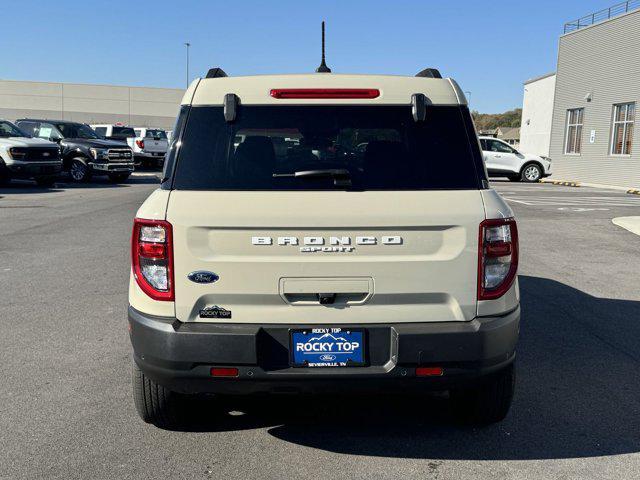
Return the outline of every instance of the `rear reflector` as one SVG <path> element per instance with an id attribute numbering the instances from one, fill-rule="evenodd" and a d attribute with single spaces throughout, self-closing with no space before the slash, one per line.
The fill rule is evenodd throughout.
<path id="1" fill-rule="evenodd" d="M 280 99 L 371 99 L 379 97 L 380 93 L 379 89 L 335 89 L 271 89 L 270 94 L 273 98 Z"/>
<path id="2" fill-rule="evenodd" d="M 239 373 L 238 368 L 230 368 L 214 367 L 210 369 L 210 375 L 214 377 L 238 377 Z"/>
<path id="3" fill-rule="evenodd" d="M 149 243 L 139 243 L 139 252 L 140 256 L 150 258 L 165 258 L 165 244 Z"/>
<path id="4" fill-rule="evenodd" d="M 416 376 L 420 377 L 435 376 L 442 376 L 443 374 L 443 369 L 440 367 L 419 367 L 417 368 L 416 369 Z"/>

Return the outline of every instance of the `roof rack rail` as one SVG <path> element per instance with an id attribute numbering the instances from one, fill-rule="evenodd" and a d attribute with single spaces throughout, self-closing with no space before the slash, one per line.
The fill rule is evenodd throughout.
<path id="1" fill-rule="evenodd" d="M 432 68 L 426 68 L 415 75 L 416 77 L 435 78 L 441 79 L 443 77 L 442 76 L 438 69 Z"/>
<path id="2" fill-rule="evenodd" d="M 216 67 L 208 70 L 208 72 L 206 76 L 206 78 L 218 78 L 227 77 L 227 74 L 220 68 Z"/>

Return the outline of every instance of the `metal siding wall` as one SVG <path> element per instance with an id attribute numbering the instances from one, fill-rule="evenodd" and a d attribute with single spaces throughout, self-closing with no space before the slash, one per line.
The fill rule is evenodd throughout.
<path id="1" fill-rule="evenodd" d="M 557 178 L 630 187 L 640 187 L 640 116 L 636 113 L 632 154 L 628 157 L 616 157 L 609 154 L 611 136 L 613 105 L 617 103 L 634 102 L 640 107 L 640 10 L 560 37 L 550 153 L 554 163 L 554 176 Z M 566 111 L 572 108 L 584 108 L 584 124 L 582 134 L 582 150 L 579 156 L 564 155 L 565 141 Z M 596 131 L 595 143 L 589 143 L 591 129 Z M 592 93 L 592 102 L 586 102 L 585 95 Z"/>
<path id="2" fill-rule="evenodd" d="M 159 127 L 168 129 L 172 128 L 177 115 L 184 91 L 177 89 L 170 89 L 118 86 L 14 81 L 0 81 L 0 117 L 11 120 L 27 117 L 71 120 L 88 123 L 110 123 L 121 122 L 135 126 Z"/>

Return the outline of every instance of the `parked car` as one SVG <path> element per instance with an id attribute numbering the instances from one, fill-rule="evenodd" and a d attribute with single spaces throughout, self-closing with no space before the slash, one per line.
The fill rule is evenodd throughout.
<path id="1" fill-rule="evenodd" d="M 58 143 L 61 147 L 63 163 L 63 170 L 69 172 L 70 178 L 76 182 L 87 182 L 94 175 L 107 175 L 112 182 L 122 182 L 126 180 L 134 169 L 133 156 L 132 150 L 121 142 L 103 139 L 86 124 L 75 122 L 59 120 L 21 119 L 16 122 L 18 126 L 30 135 Z"/>
<path id="2" fill-rule="evenodd" d="M 531 154 L 522 153 L 503 141 L 492 137 L 479 137 L 487 169 L 489 176 L 500 177 L 506 177 L 513 181 L 536 182 L 542 178 L 550 176 L 552 172 L 552 163 L 550 158 Z"/>
<path id="3" fill-rule="evenodd" d="M 517 276 L 518 236 L 512 210 L 489 185 L 465 96 L 455 81 L 443 78 L 436 69 L 426 69 L 416 77 L 315 74 L 226 78 L 221 69 L 212 69 L 206 78 L 193 82 L 183 100 L 165 167 L 165 181 L 144 202 L 134 218 L 128 318 L 133 351 L 133 393 L 138 412 L 145 421 L 164 426 L 175 424 L 188 407 L 182 402 L 187 394 L 232 394 L 370 391 L 449 390 L 454 409 L 465 419 L 475 423 L 499 422 L 508 412 L 514 390 L 514 361 L 520 314 Z"/>
<path id="4" fill-rule="evenodd" d="M 32 138 L 25 132 L 9 121 L 0 119 L 0 182 L 5 183 L 14 178 L 35 180 L 38 185 L 45 186 L 50 186 L 54 184 L 57 176 L 62 168 L 62 161 L 60 155 L 60 147 L 55 143 L 37 138 Z"/>
<path id="5" fill-rule="evenodd" d="M 133 149 L 136 162 L 148 167 L 155 167 L 162 168 L 167 150 L 168 146 L 168 137 L 164 130 L 156 128 L 138 127 L 134 127 L 135 137 L 133 143 Z"/>

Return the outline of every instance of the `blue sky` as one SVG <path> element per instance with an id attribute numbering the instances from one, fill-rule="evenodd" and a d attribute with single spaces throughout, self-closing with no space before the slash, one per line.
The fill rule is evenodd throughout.
<path id="1" fill-rule="evenodd" d="M 616 0 L 526 0 L 459 1 L 431 0 L 360 1 L 338 0 L 257 1 L 171 0 L 144 1 L 58 0 L 51 2 L 20 0 L 3 3 L 1 79 L 9 79 L 172 87 L 183 87 L 185 83 L 185 41 L 191 42 L 191 77 L 204 75 L 210 66 L 221 66 L 229 75 L 312 72 L 320 61 L 320 21 L 327 20 L 327 64 L 337 73 L 375 73 L 411 75 L 428 66 L 438 67 L 445 75 L 455 77 L 465 91 L 470 91 L 472 108 L 487 113 L 501 112 L 521 105 L 523 80 L 555 70 L 557 42 L 565 22 L 610 6 Z"/>

